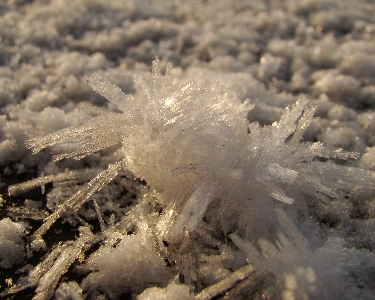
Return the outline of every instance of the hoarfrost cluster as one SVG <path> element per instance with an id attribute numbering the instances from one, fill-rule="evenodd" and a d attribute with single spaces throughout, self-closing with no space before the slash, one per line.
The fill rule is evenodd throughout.
<path id="1" fill-rule="evenodd" d="M 51 299 L 375 299 L 375 239 L 373 233 L 375 229 L 375 139 L 375 75 L 372 61 L 375 57 L 374 6 L 363 0 L 354 9 L 349 2 L 321 1 L 254 1 L 190 2 L 168 1 L 162 6 L 150 1 L 48 1 L 11 1 L 0 5 L 0 59 L 4 65 L 0 69 L 1 126 L 0 157 L 2 172 L 0 238 L 1 297 Z"/>

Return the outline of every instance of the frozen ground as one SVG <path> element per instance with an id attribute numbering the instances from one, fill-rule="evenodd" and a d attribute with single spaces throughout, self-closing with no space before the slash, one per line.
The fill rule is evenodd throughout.
<path id="1" fill-rule="evenodd" d="M 202 222 L 181 219 L 175 223 L 186 222 L 190 237 L 169 238 L 163 230 L 169 205 L 147 186 L 147 175 L 134 181 L 126 169 L 76 212 L 68 209 L 46 234 L 46 245 L 30 248 L 30 237 L 46 217 L 85 183 L 124 155 L 118 144 L 79 160 L 67 158 L 52 164 L 52 154 L 70 151 L 76 144 L 46 149 L 33 156 L 24 141 L 68 127 L 81 125 L 92 114 L 104 113 L 86 106 L 86 114 L 76 110 L 82 100 L 118 113 L 118 108 L 90 88 L 87 83 L 88 75 L 97 71 L 127 94 L 138 95 L 132 74 L 140 74 L 149 82 L 152 61 L 158 56 L 163 73 L 168 62 L 173 64 L 174 85 L 195 81 L 198 86 L 211 87 L 217 79 L 222 81 L 219 87 L 235 93 L 216 97 L 239 98 L 238 106 L 248 98 L 254 107 L 247 115 L 248 121 L 268 125 L 280 119 L 285 108 L 305 96 L 310 100 L 310 107 L 317 103 L 316 112 L 303 137 L 306 142 L 322 142 L 325 146 L 360 153 L 360 159 L 334 160 L 337 165 L 375 171 L 375 4 L 373 0 L 343 1 L 296 0 L 280 1 L 172 1 L 132 0 L 128 1 L 82 0 L 0 0 L 0 180 L 3 184 L 0 188 L 0 287 L 1 297 L 48 299 L 115 299 L 134 298 L 141 293 L 143 299 L 212 299 L 355 299 L 375 299 L 375 212 L 374 181 L 370 172 L 347 192 L 336 196 L 327 189 L 328 201 L 313 200 L 315 193 L 307 193 L 304 185 L 293 185 L 289 190 L 297 204 L 281 204 L 292 200 L 279 192 L 255 213 L 245 208 L 248 220 L 240 212 L 239 225 L 234 220 L 239 206 L 215 208 L 216 198 L 209 205 Z M 48 176 L 33 185 L 42 187 L 25 193 L 13 189 L 13 197 L 8 197 L 8 186 L 39 177 Z M 284 185 L 294 182 L 294 172 L 272 162 L 273 174 L 284 176 Z M 176 181 L 161 192 L 166 198 L 173 198 Z M 154 181 L 163 186 L 164 171 L 155 170 Z M 195 195 L 212 193 L 206 185 L 195 189 Z M 187 207 L 177 202 L 176 209 L 182 215 Z M 263 194 L 254 187 L 249 198 Z M 231 171 L 231 180 L 241 178 L 241 174 Z M 111 133 L 103 130 L 100 138 L 111 138 Z M 325 158 L 318 160 L 328 166 L 335 165 Z M 217 129 L 213 132 L 217 137 L 223 132 Z M 264 218 L 274 219 L 264 226 Z M 229 283 L 232 277 L 240 284 Z M 145 203 L 153 208 L 143 208 Z"/>

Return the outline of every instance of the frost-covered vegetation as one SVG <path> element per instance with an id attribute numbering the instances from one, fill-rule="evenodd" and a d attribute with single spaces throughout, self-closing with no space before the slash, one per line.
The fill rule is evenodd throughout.
<path id="1" fill-rule="evenodd" d="M 118 1 L 23 0 L 0 3 L 0 62 L 0 143 L 1 187 L 0 251 L 1 297 L 51 299 L 375 299 L 375 190 L 375 43 L 374 4 L 370 2 L 300 1 L 166 1 L 161 5 L 152 1 Z"/>

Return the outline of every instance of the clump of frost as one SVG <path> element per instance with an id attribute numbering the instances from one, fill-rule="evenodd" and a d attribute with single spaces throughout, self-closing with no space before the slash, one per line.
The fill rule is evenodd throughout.
<path id="1" fill-rule="evenodd" d="M 149 288 L 142 292 L 137 298 L 139 300 L 172 300 L 176 299 L 187 300 L 191 300 L 195 298 L 190 294 L 190 292 L 189 287 L 185 285 L 173 283 L 171 283 L 165 288 L 161 288 L 155 287 Z"/>
<path id="2" fill-rule="evenodd" d="M 55 299 L 109 298 L 109 280 L 101 285 L 99 274 L 108 274 L 103 260 L 98 271 L 88 260 L 98 252 L 113 253 L 123 240 L 136 242 L 144 233 L 143 227 L 146 223 L 151 234 L 147 236 L 151 256 L 160 255 L 165 263 L 159 268 L 171 272 L 149 294 L 175 297 L 175 288 L 197 299 L 251 299 L 255 290 L 260 298 L 303 298 L 306 294 L 311 299 L 373 299 L 375 293 L 373 251 L 375 247 L 374 149 L 375 143 L 375 6 L 368 0 L 353 1 L 315 0 L 268 0 L 178 1 L 130 0 L 124 1 L 86 0 L 0 0 L 0 157 L 1 175 L 6 183 L 23 181 L 36 171 L 40 177 L 9 188 L 9 193 L 17 199 L 11 205 L 6 197 L 0 213 L 31 229 L 22 239 L 32 241 L 33 251 L 22 263 L 0 273 L 0 291 L 21 299 L 20 290 L 36 288 L 34 299 Z M 161 70 L 166 60 L 182 68 L 179 75 L 170 78 L 171 89 L 158 100 L 148 68 L 156 54 L 162 58 Z M 98 91 L 98 82 L 103 81 L 108 91 L 115 91 L 115 85 L 134 98 L 123 108 L 92 91 L 85 82 L 87 74 L 98 72 L 89 82 Z M 171 96 L 181 95 L 181 85 L 191 82 L 183 99 L 182 116 L 168 125 L 160 126 L 158 113 L 172 119 L 162 101 Z M 58 132 L 64 140 L 32 157 L 23 141 L 60 130 L 68 126 L 73 128 Z M 332 154 L 337 147 L 351 152 L 347 156 L 358 157 L 353 152 L 364 153 L 358 161 L 314 155 L 310 151 L 314 146 Z M 283 228 L 278 211 L 274 208 L 283 208 L 291 222 L 301 230 L 302 239 Z M 250 256 L 239 250 L 228 236 L 234 234 L 256 250 Z M 316 112 L 303 136 L 305 142 L 293 144 L 307 114 Z M 151 99 L 133 82 L 130 70 L 142 75 Z M 63 159 L 56 163 L 49 163 L 51 151 L 58 159 L 67 154 L 87 156 L 79 160 Z M 140 283 L 138 287 L 116 287 L 116 291 L 129 291 L 133 299 L 147 284 Z M 277 141 L 278 127 L 282 133 L 291 124 L 296 126 L 285 140 Z M 62 228 L 63 235 L 77 233 L 76 239 L 57 243 L 51 242 L 63 239 L 55 228 Z M 31 192 L 26 200 L 18 194 L 40 187 L 44 195 Z M 243 267 L 248 261 L 255 271 L 244 278 Z M 289 115 L 284 110 L 286 106 L 298 116 L 286 126 Z M 127 117 L 136 105 L 141 110 L 132 120 Z M 251 104 L 238 114 L 239 107 L 249 97 Z M 276 286 L 276 294 L 267 293 L 267 284 Z M 129 170 L 146 181 L 134 180 Z M 52 225 L 60 217 L 65 226 Z M 194 125 L 186 128 L 184 116 Z M 74 281 L 76 273 L 86 284 Z M 342 166 L 357 166 L 370 172 Z M 213 117 L 203 118 L 206 109 Z M 231 275 L 236 283 L 227 285 Z M 83 99 L 92 104 L 77 104 Z M 126 265 L 117 267 L 127 273 Z M 42 228 L 32 235 L 43 220 Z M 43 245 L 44 256 L 37 252 Z M 225 83 L 213 84 L 216 79 Z"/>
<path id="3" fill-rule="evenodd" d="M 64 282 L 60 284 L 55 293 L 54 299 L 58 300 L 62 300 L 69 299 L 79 300 L 83 299 L 82 294 L 82 290 L 76 281 L 70 281 L 68 282 Z"/>
<path id="4" fill-rule="evenodd" d="M 25 242 L 23 241 L 24 233 L 24 228 L 19 224 L 12 222 L 9 218 L 5 218 L 0 221 L 0 267 L 6 269 L 11 268 L 15 265 L 18 265 L 22 263 L 26 257 L 26 253 Z"/>
<path id="5" fill-rule="evenodd" d="M 133 97 L 127 95 L 96 72 L 89 77 L 89 85 L 119 108 L 121 113 L 109 111 L 86 104 L 79 106 L 83 111 L 97 115 L 78 127 L 65 129 L 28 141 L 27 145 L 35 153 L 46 147 L 75 140 L 81 141 L 76 148 L 65 146 L 61 154 L 54 155 L 54 160 L 72 157 L 78 159 L 115 144 L 122 143 L 123 159 L 101 173 L 83 189 L 74 194 L 63 206 L 80 207 L 95 191 L 100 189 L 116 176 L 121 169 L 127 169 L 161 193 L 162 202 L 174 211 L 175 221 L 170 231 L 170 239 L 185 231 L 193 231 L 202 218 L 211 200 L 220 199 L 222 207 L 228 206 L 240 210 L 248 198 L 253 199 L 247 206 L 249 210 L 258 209 L 269 201 L 266 196 L 291 205 L 301 192 L 325 201 L 332 197 L 338 197 L 344 193 L 349 183 L 361 186 L 365 177 L 371 179 L 372 175 L 361 171 L 319 162 L 316 158 L 336 158 L 341 159 L 356 158 L 358 154 L 324 147 L 321 143 L 300 143 L 301 138 L 311 121 L 316 107 L 308 105 L 308 101 L 302 98 L 284 112 L 280 120 L 269 126 L 261 127 L 256 123 L 247 124 L 245 115 L 251 108 L 247 101 L 240 103 L 235 94 L 227 91 L 222 83 L 215 83 L 209 90 L 190 82 L 177 89 L 172 86 L 171 65 L 166 66 L 165 77 L 161 75 L 159 61 L 154 61 L 151 87 L 139 76 L 133 76 L 141 93 Z M 65 208 L 61 208 L 53 213 L 34 235 L 35 240 L 39 239 Z M 248 217 L 240 213 L 239 218 L 246 228 L 249 224 Z M 221 213 L 227 221 L 231 218 L 224 209 Z"/>
<path id="6" fill-rule="evenodd" d="M 123 236 L 114 234 L 113 239 L 119 241 L 115 246 L 108 244 L 102 247 L 91 255 L 86 261 L 86 267 L 92 271 L 84 280 L 81 287 L 91 295 L 95 295 L 96 291 L 102 291 L 112 299 L 119 298 L 121 294 L 131 291 L 139 293 L 150 286 L 163 286 L 169 281 L 170 275 L 170 270 L 166 267 L 163 259 L 157 250 L 155 241 L 150 230 L 145 229 L 144 231 L 133 235 Z"/>
<path id="7" fill-rule="evenodd" d="M 330 237 L 324 244 L 317 248 L 313 247 L 305 238 L 283 210 L 278 210 L 277 215 L 282 228 L 279 233 L 277 238 L 273 243 L 263 238 L 259 239 L 257 243 L 252 243 L 241 239 L 236 233 L 229 236 L 239 249 L 245 252 L 249 261 L 259 270 L 273 274 L 276 281 L 275 289 L 271 292 L 280 295 L 285 299 L 331 299 L 335 298 L 346 299 L 371 299 L 371 275 L 373 271 L 371 267 L 366 270 L 360 271 L 365 261 L 374 262 L 375 256 L 365 250 L 344 247 L 344 240 L 340 238 Z M 355 280 L 365 283 L 365 288 L 356 286 Z"/>
<path id="8" fill-rule="evenodd" d="M 265 127 L 256 122 L 249 123 L 246 116 L 253 107 L 248 100 L 241 101 L 223 82 L 217 81 L 205 88 L 191 81 L 180 86 L 173 78 L 171 64 L 167 65 L 163 74 L 159 60 L 154 60 L 152 67 L 152 77 L 133 75 L 137 90 L 134 96 L 126 94 L 99 73 L 95 72 L 88 77 L 90 87 L 111 102 L 116 109 L 110 110 L 85 103 L 79 104 L 79 111 L 94 116 L 80 125 L 62 129 L 27 141 L 26 146 L 36 153 L 47 147 L 54 146 L 54 161 L 70 158 L 78 160 L 112 146 L 119 147 L 114 155 L 115 161 L 108 160 L 108 167 L 80 188 L 74 184 L 80 177 L 87 178 L 88 174 L 82 171 L 68 171 L 43 177 L 10 187 L 9 194 L 16 194 L 51 181 L 57 185 L 49 195 L 50 202 L 59 197 L 67 199 L 61 204 L 48 206 L 53 211 L 31 238 L 32 249 L 37 250 L 46 247 L 44 236 L 57 219 L 66 217 L 66 212 L 76 212 L 91 199 L 102 230 L 96 242 L 92 232 L 86 229 L 72 245 L 68 243 L 58 246 L 45 260 L 53 270 L 42 274 L 37 266 L 29 275 L 29 284 L 37 285 L 37 294 L 51 296 L 60 278 L 84 251 L 100 241 L 102 245 L 85 260 L 84 269 L 89 273 L 82 282 L 82 289 L 93 297 L 103 293 L 112 298 L 117 298 L 126 292 L 139 293 L 152 286 L 168 286 L 164 289 L 153 288 L 143 295 L 168 298 L 178 290 L 188 292 L 183 286 L 174 286 L 171 282 L 174 275 L 183 274 L 183 282 L 190 288 L 196 285 L 197 299 L 210 299 L 232 288 L 239 282 L 244 282 L 232 291 L 232 295 L 239 295 L 245 291 L 263 290 L 263 272 L 273 274 L 279 280 L 284 276 L 289 283 L 278 292 L 303 297 L 315 292 L 312 282 L 315 275 L 323 282 L 325 277 L 319 255 L 301 242 L 295 245 L 283 237 L 279 228 L 289 222 L 304 223 L 309 206 L 327 203 L 333 198 L 344 198 L 354 191 L 372 189 L 375 175 L 371 171 L 341 165 L 327 159 L 344 160 L 359 158 L 359 154 L 325 146 L 319 142 L 300 142 L 318 108 L 303 96 L 283 111 L 279 120 Z M 148 187 L 135 193 L 139 196 L 136 203 L 131 202 L 126 213 L 103 220 L 102 208 L 106 205 L 113 205 L 113 194 L 106 187 L 122 171 L 147 182 Z M 242 246 L 260 239 L 260 250 L 269 252 L 274 259 L 264 260 L 254 248 Z M 246 264 L 242 253 L 227 246 L 227 235 L 232 239 L 259 271 L 256 275 L 252 265 Z M 331 115 L 345 114 L 353 118 L 357 117 L 350 111 L 332 108 Z M 68 192 L 58 184 L 69 181 L 74 187 Z M 278 207 L 290 211 L 281 221 Z M 268 76 L 278 76 L 282 70 L 281 66 Z M 288 288 L 292 281 L 298 285 L 298 291 Z M 338 275 L 347 266 L 338 264 Z M 46 284 L 51 275 L 54 285 Z M 59 258 L 55 263 L 51 262 L 54 255 Z M 318 259 L 306 262 L 316 254 Z M 284 275 L 284 268 L 293 275 Z M 304 269 L 299 275 L 299 265 Z M 272 243 L 280 245 L 277 250 Z"/>
<path id="9" fill-rule="evenodd" d="M 375 147 L 368 147 L 365 152 L 361 158 L 359 162 L 359 166 L 362 168 L 367 169 L 374 171 L 375 171 Z"/>

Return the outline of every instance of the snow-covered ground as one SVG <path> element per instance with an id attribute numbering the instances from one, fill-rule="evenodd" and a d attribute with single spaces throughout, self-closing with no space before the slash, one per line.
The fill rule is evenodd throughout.
<path id="1" fill-rule="evenodd" d="M 140 299 L 296 299 L 375 299 L 375 106 L 375 2 L 371 0 L 346 1 L 294 0 L 281 1 L 139 0 L 5 0 L 0 2 L 0 182 L 0 291 L 2 296 L 17 299 L 129 299 L 141 294 Z M 155 125 L 164 117 L 165 124 L 182 123 L 175 131 L 161 132 L 157 125 L 142 130 L 143 118 L 129 97 L 127 105 L 118 104 L 116 90 L 105 78 L 146 107 L 148 120 L 155 118 Z M 259 122 L 261 128 L 253 124 L 246 133 L 261 150 L 247 148 L 266 161 L 252 167 L 250 158 L 236 150 L 244 148 L 238 129 L 250 122 Z M 176 97 L 188 103 L 175 118 L 158 115 L 158 101 L 164 98 L 166 107 Z M 111 182 L 95 194 L 84 184 L 101 172 Z M 34 155 L 24 144 L 37 151 L 54 144 L 60 139 L 77 138 L 91 140 L 86 150 L 76 141 L 48 148 Z M 50 140 L 31 140 L 67 127 L 78 127 L 84 123 L 84 130 L 49 136 Z M 158 82 L 157 67 L 168 74 L 168 63 L 173 64 L 172 79 Z M 146 84 L 152 85 L 151 66 L 156 57 L 161 64 L 154 63 L 154 87 L 147 98 Z M 71 198 L 82 186 L 91 199 Z M 53 226 L 34 234 L 44 221 Z M 285 124 L 288 120 L 297 121 L 299 127 L 292 129 Z M 302 147 L 293 136 L 304 131 Z M 39 178 L 27 185 L 13 186 L 8 193 L 8 186 Z M 249 173 L 237 163 L 249 161 Z M 286 137 L 277 142 L 276 127 Z M 178 87 L 193 80 L 197 86 Z M 229 150 L 215 150 L 219 142 Z M 174 97 L 166 96 L 170 84 Z M 255 179 L 250 183 L 244 180 L 247 175 Z M 156 106 L 146 105 L 150 97 Z M 81 161 L 69 158 L 82 155 Z M 167 144 L 173 134 L 175 143 Z M 135 143 L 119 145 L 126 140 Z M 275 153 L 280 145 L 279 158 Z"/>

